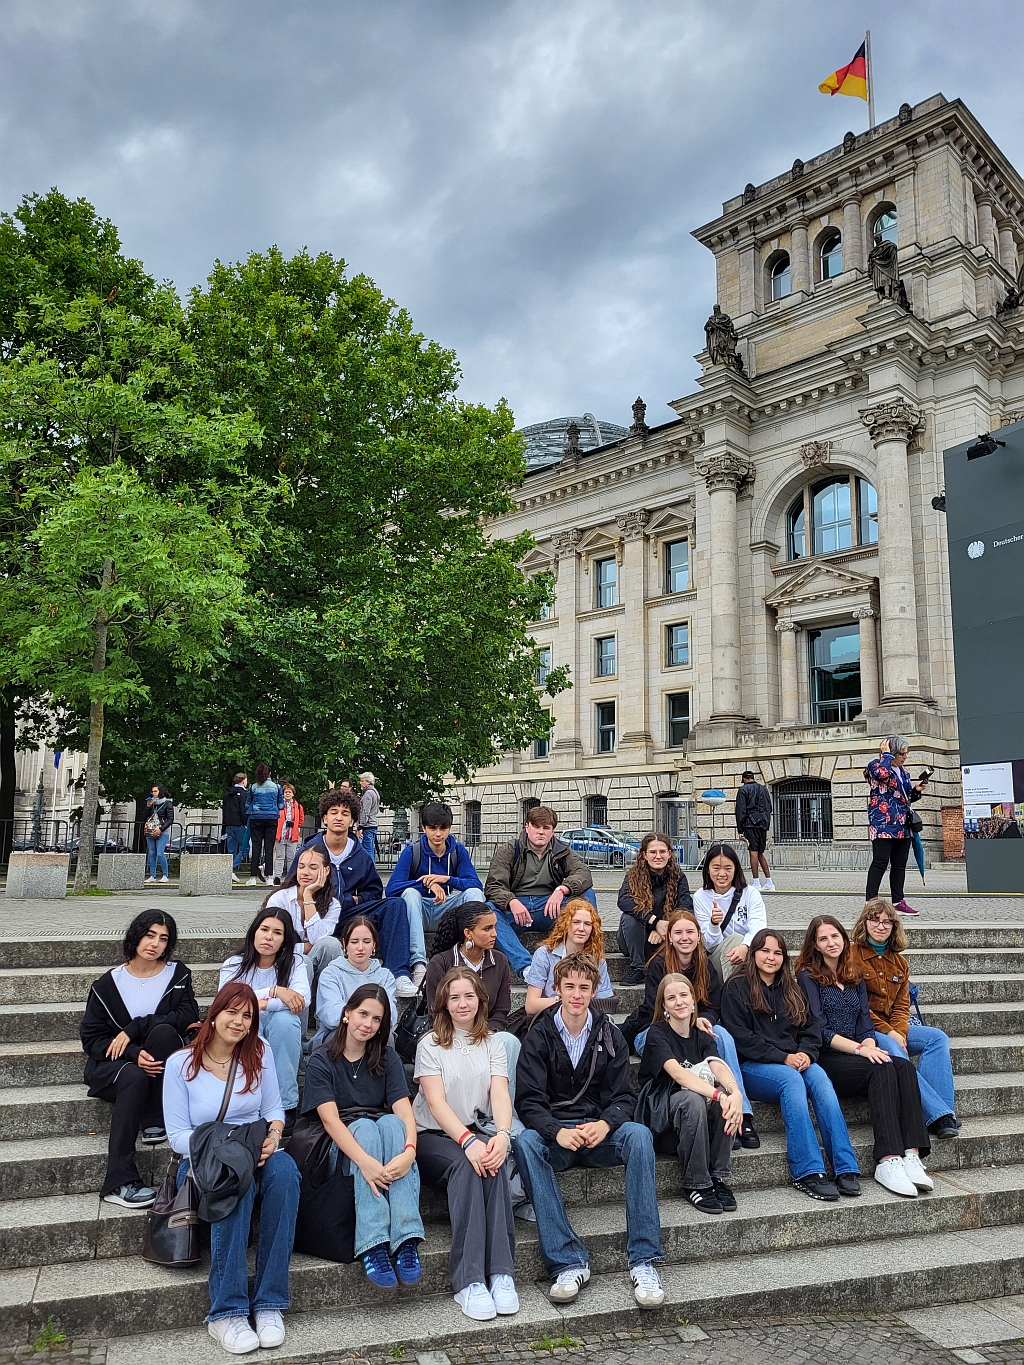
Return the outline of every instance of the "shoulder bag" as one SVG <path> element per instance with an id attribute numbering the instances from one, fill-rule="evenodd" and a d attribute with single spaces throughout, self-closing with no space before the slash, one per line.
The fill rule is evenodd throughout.
<path id="1" fill-rule="evenodd" d="M 176 1182 L 182 1156 L 175 1154 L 157 1193 L 156 1199 L 148 1211 L 142 1256 L 147 1261 L 170 1268 L 185 1268 L 197 1264 L 201 1258 L 199 1232 L 199 1190 L 189 1170 L 179 1188 Z M 237 1067 L 237 1054 L 230 1065 L 217 1122 L 223 1121 L 229 1104 Z"/>
<path id="2" fill-rule="evenodd" d="M 421 988 L 419 992 L 402 1013 L 395 1028 L 394 1045 L 399 1057 L 405 1062 L 410 1064 L 414 1063 L 417 1046 L 421 1038 L 430 1030 L 432 1023 L 427 1006 L 425 989 Z"/>

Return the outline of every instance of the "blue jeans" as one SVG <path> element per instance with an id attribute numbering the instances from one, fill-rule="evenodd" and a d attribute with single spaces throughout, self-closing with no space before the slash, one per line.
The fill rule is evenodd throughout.
<path id="1" fill-rule="evenodd" d="M 720 1058 L 735 1077 L 742 1101 L 742 1113 L 752 1115 L 752 1108 L 745 1089 L 734 1041 L 726 1029 L 720 1025 L 715 1025 L 714 1031 Z M 644 1029 L 636 1036 L 634 1047 L 638 1055 L 642 1055 L 649 1029 Z"/>
<path id="2" fill-rule="evenodd" d="M 289 1307 L 288 1276 L 300 1190 L 300 1174 L 294 1161 L 286 1152 L 278 1151 L 270 1157 L 260 1171 L 261 1216 L 253 1291 L 250 1299 L 246 1251 L 258 1182 L 254 1180 L 228 1217 L 211 1224 L 211 1263 L 209 1275 L 210 1310 L 206 1320 L 211 1321 L 229 1317 L 248 1317 L 253 1311 L 286 1311 Z M 185 1158 L 180 1165 L 177 1180 L 180 1187 L 190 1164 Z"/>
<path id="3" fill-rule="evenodd" d="M 780 1104 L 786 1132 L 787 1155 L 793 1180 L 824 1171 L 822 1157 L 808 1108 L 808 1097 L 811 1101 L 831 1168 L 835 1175 L 860 1173 L 839 1102 L 828 1075 L 815 1063 L 802 1073 L 784 1064 L 743 1062 L 741 1068 L 747 1092 L 755 1100 Z"/>
<path id="4" fill-rule="evenodd" d="M 568 1218 L 555 1173 L 574 1166 L 601 1167 L 624 1165 L 628 1266 L 661 1261 L 660 1220 L 655 1183 L 655 1155 L 651 1131 L 642 1124 L 627 1121 L 596 1147 L 569 1151 L 553 1142 L 549 1145 L 536 1130 L 526 1129 L 514 1139 L 515 1160 L 537 1217 L 537 1231 L 548 1276 L 554 1280 L 562 1270 L 589 1265 L 587 1249 L 574 1232 Z"/>
<path id="5" fill-rule="evenodd" d="M 376 829 L 365 829 L 361 833 L 359 842 L 363 850 L 367 853 L 371 860 L 375 862 L 376 858 Z"/>
<path id="6" fill-rule="evenodd" d="M 164 877 L 168 877 L 168 865 L 165 851 L 171 835 L 171 828 L 169 825 L 156 839 L 147 835 L 148 857 L 148 876 L 156 877 L 158 869 Z"/>
<path id="7" fill-rule="evenodd" d="M 355 1223 L 354 1253 L 358 1257 L 381 1245 L 389 1246 L 393 1254 L 407 1240 L 424 1240 L 424 1230 L 419 1208 L 420 1176 L 415 1161 L 405 1176 L 391 1184 L 384 1195 L 376 1195 L 351 1160 L 342 1156 L 343 1173 L 354 1177 Z M 349 1131 L 366 1153 L 385 1165 L 404 1150 L 406 1139 L 405 1125 L 395 1114 L 387 1114 L 378 1119 L 360 1118 L 347 1123 Z"/>
<path id="8" fill-rule="evenodd" d="M 451 893 L 440 904 L 431 896 L 424 897 L 416 887 L 409 887 L 399 892 L 408 909 L 411 965 L 427 962 L 425 939 L 425 930 L 436 930 L 442 916 L 447 910 L 468 902 L 484 902 L 484 894 L 481 888 L 471 888 Z"/>
<path id="9" fill-rule="evenodd" d="M 523 946 L 518 936 L 520 932 L 527 932 L 531 929 L 550 932 L 555 921 L 544 914 L 544 907 L 548 898 L 544 895 L 532 896 L 513 896 L 520 901 L 531 911 L 532 924 L 521 928 L 515 922 L 511 910 L 497 910 L 497 946 L 509 961 L 512 971 L 521 975 L 529 964 L 532 956 Z M 581 896 L 597 909 L 596 895 L 591 888 Z"/>
<path id="10" fill-rule="evenodd" d="M 917 1057 L 918 1081 L 923 1115 L 926 1124 L 934 1123 L 937 1119 L 954 1113 L 954 1087 L 949 1040 L 944 1032 L 936 1028 L 922 1025 L 912 1021 L 909 1026 L 907 1038 L 908 1051 L 903 1051 L 889 1034 L 876 1031 L 875 1036 L 879 1045 L 892 1055 Z"/>
<path id="11" fill-rule="evenodd" d="M 226 826 L 224 831 L 226 852 L 232 855 L 233 870 L 237 870 L 245 855 L 247 825 L 239 826 Z"/>
<path id="12" fill-rule="evenodd" d="M 293 1014 L 287 1009 L 271 1011 L 260 1011 L 259 1034 L 269 1045 L 273 1056 L 279 1084 L 282 1104 L 286 1110 L 296 1108 L 298 1104 L 298 1091 L 297 1076 L 302 1053 L 302 1016 Z"/>

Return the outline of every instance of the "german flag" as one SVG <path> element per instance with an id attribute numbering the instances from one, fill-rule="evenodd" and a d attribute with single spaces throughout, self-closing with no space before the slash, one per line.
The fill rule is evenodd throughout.
<path id="1" fill-rule="evenodd" d="M 832 95 L 838 94 L 857 97 L 868 101 L 865 43 L 862 43 L 852 61 L 832 74 L 818 87 L 820 92 Z"/>

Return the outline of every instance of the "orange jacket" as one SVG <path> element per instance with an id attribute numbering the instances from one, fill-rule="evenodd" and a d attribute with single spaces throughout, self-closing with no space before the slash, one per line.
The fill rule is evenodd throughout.
<path id="1" fill-rule="evenodd" d="M 276 842 L 300 842 L 302 838 L 302 827 L 305 817 L 304 809 L 296 799 L 292 804 L 292 813 L 293 825 L 291 830 L 286 832 L 284 828 L 286 817 L 286 808 L 282 808 L 278 816 Z"/>
<path id="2" fill-rule="evenodd" d="M 854 960 L 862 969 L 867 990 L 872 1021 L 878 1031 L 887 1033 L 893 1031 L 906 1038 L 910 1022 L 909 965 L 905 957 L 889 948 L 879 956 L 868 944 L 851 944 Z"/>

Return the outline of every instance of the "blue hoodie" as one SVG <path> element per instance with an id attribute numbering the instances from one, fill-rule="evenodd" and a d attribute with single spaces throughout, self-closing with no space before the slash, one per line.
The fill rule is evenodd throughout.
<path id="1" fill-rule="evenodd" d="M 426 834 L 422 834 L 419 841 L 420 861 L 417 878 L 413 880 L 410 875 L 414 845 L 410 844 L 403 850 L 387 884 L 386 895 L 391 896 L 400 894 L 402 890 L 413 887 L 424 896 L 429 896 L 421 878 L 428 875 L 440 875 L 449 876 L 449 894 L 474 888 L 483 889 L 469 851 L 450 834 L 446 837 L 444 854 L 437 856 L 430 848 Z"/>

